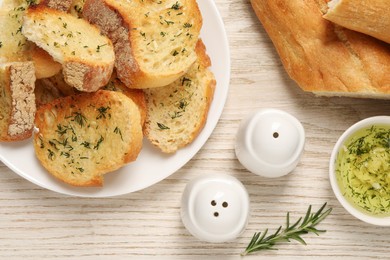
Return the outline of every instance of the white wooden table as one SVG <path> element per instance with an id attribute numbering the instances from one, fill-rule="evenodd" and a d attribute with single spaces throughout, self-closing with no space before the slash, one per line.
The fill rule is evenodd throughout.
<path id="1" fill-rule="evenodd" d="M 356 121 L 373 115 L 390 114 L 390 101 L 341 98 L 321 98 L 302 92 L 286 74 L 270 41 L 254 14 L 248 0 L 215 0 L 225 23 L 230 45 L 232 63 L 229 96 L 222 116 L 213 134 L 198 154 L 180 170 L 161 182 L 141 191 L 117 197 L 101 199 L 77 198 L 61 195 L 41 188 L 22 178 L 0 163 L 0 259 L 42 259 L 46 258 L 103 259 L 123 259 L 147 257 L 168 258 L 193 258 L 212 256 L 221 259 L 238 258 L 241 251 L 245 248 L 254 232 L 268 228 L 272 231 L 285 222 L 286 214 L 289 210 L 292 220 L 302 216 L 311 203 L 315 210 L 327 201 L 333 212 L 319 227 L 328 231 L 318 237 L 311 234 L 304 236 L 308 245 L 304 246 L 295 242 L 280 245 L 278 251 L 266 251 L 244 258 L 316 259 L 323 258 L 384 259 L 390 257 L 390 228 L 375 227 L 355 219 L 344 210 L 333 195 L 328 178 L 328 162 L 333 145 L 344 130 Z M 236 241 L 220 244 L 204 243 L 191 236 L 184 227 L 180 218 L 180 200 L 184 187 L 192 178 L 207 173 L 227 173 L 241 180 L 249 192 L 251 204 L 251 216 L 246 230 Z M 235 134 L 241 119 L 256 109 L 270 107 L 284 110 L 299 118 L 306 131 L 306 147 L 301 161 L 293 173 L 279 179 L 267 179 L 256 176 L 243 168 L 235 157 L 234 148 Z"/>

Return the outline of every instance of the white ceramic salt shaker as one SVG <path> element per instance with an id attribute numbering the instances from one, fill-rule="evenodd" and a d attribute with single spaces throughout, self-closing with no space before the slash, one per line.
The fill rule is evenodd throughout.
<path id="1" fill-rule="evenodd" d="M 287 174 L 296 168 L 304 149 L 305 139 L 305 132 L 303 126 L 295 117 L 288 113 L 281 110 L 271 109 L 263 109 L 256 111 L 244 119 L 242 121 L 237 132 L 235 149 L 236 155 L 241 164 L 250 171 L 258 175 L 266 177 L 279 177 Z"/>
<path id="2" fill-rule="evenodd" d="M 183 224 L 192 235 L 203 241 L 219 243 L 232 240 L 239 236 L 245 229 L 248 221 L 250 209 L 248 193 L 242 183 L 234 177 L 226 174 L 207 174 L 198 177 L 190 181 L 183 192 L 181 204 L 181 216 Z"/>

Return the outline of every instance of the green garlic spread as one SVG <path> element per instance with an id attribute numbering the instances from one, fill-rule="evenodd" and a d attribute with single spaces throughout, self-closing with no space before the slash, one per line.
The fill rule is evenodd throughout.
<path id="1" fill-rule="evenodd" d="M 370 214 L 384 216 L 390 216 L 390 125 L 374 126 L 360 130 L 348 139 L 340 150 L 336 160 L 336 175 L 338 183 L 342 193 L 346 199 L 352 202 L 357 208 Z"/>

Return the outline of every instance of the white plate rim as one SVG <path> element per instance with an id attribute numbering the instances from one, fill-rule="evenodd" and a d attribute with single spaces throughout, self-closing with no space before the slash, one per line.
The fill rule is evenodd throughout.
<path id="1" fill-rule="evenodd" d="M 155 184 L 168 177 L 184 166 L 185 164 L 193 158 L 206 142 L 214 130 L 222 114 L 225 103 L 227 98 L 230 81 L 230 53 L 227 36 L 223 22 L 216 5 L 213 0 L 198 0 L 198 4 L 203 16 L 203 25 L 201 33 L 201 38 L 205 44 L 212 63 L 211 69 L 215 75 L 217 82 L 214 98 L 209 111 L 208 119 L 202 131 L 193 143 L 172 155 L 165 155 L 158 151 L 146 140 L 144 140 L 144 147 L 136 162 L 130 164 L 115 172 L 105 175 L 105 185 L 101 188 L 86 188 L 74 187 L 63 183 L 51 176 L 43 168 L 36 159 L 31 142 L 31 138 L 24 141 L 12 143 L 0 143 L 0 160 L 13 171 L 22 177 L 35 184 L 43 188 L 65 195 L 81 197 L 109 197 L 118 196 L 142 190 Z M 133 177 L 135 175 L 139 175 L 140 167 L 135 165 L 142 163 L 142 158 L 148 155 L 152 151 L 155 160 L 162 163 L 162 166 L 158 165 L 158 169 L 163 172 L 156 174 L 153 172 L 148 176 L 134 178 L 134 182 L 129 186 L 121 188 L 123 181 Z M 30 161 L 32 166 L 31 168 L 27 162 Z M 40 171 L 37 176 L 35 171 Z M 0 7 L 3 1 L 0 0 Z M 142 172 L 142 175 L 149 174 Z M 10 158 L 10 153 L 12 153 L 12 158 Z M 133 173 L 124 173 L 128 171 Z"/>

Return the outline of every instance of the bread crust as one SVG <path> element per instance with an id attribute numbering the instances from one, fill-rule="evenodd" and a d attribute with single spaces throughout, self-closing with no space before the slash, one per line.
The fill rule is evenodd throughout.
<path id="1" fill-rule="evenodd" d="M 0 141 L 19 141 L 31 137 L 36 109 L 34 92 L 35 86 L 35 72 L 33 62 L 15 62 L 6 64 L 1 68 L 0 79 L 0 102 L 2 111 L 0 113 Z"/>
<path id="2" fill-rule="evenodd" d="M 318 95 L 363 97 L 389 99 L 390 95 L 390 47 L 371 37 L 336 26 L 322 17 L 327 8 L 327 2 L 323 0 L 311 0 L 305 1 L 293 0 L 289 1 L 275 0 L 251 0 L 254 11 L 271 39 L 289 76 L 305 91 L 313 92 Z"/>
<path id="3" fill-rule="evenodd" d="M 386 42 L 390 44 L 390 17 L 388 7 L 389 9 L 390 4 L 388 0 L 338 0 L 329 2 L 330 7 L 323 17 L 326 19 L 346 28 L 369 35 Z"/>
<path id="4" fill-rule="evenodd" d="M 36 106 L 37 108 L 54 100 L 58 98 L 63 96 L 60 91 L 56 88 L 52 82 L 47 79 L 38 79 L 35 83 L 35 88 L 34 95 L 35 93 Z"/>

